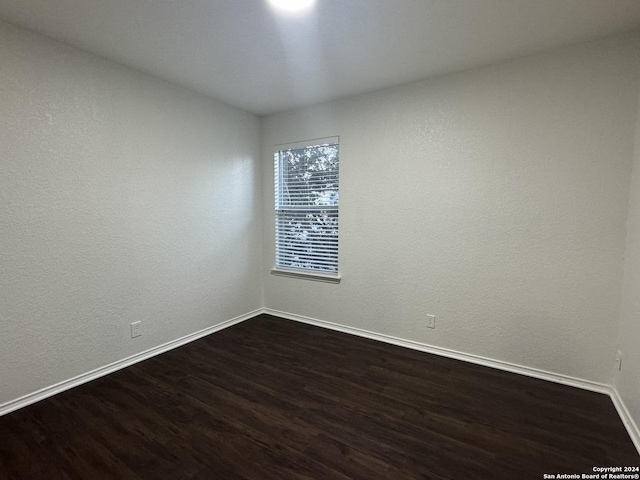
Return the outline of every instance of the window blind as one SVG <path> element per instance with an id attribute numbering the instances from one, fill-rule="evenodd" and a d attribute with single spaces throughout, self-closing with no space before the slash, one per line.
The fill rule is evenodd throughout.
<path id="1" fill-rule="evenodd" d="M 308 270 L 313 272 L 330 273 L 338 273 L 338 224 L 339 202 L 339 147 L 336 138 L 332 141 L 280 149 L 274 154 L 275 176 L 276 257 L 275 262 L 277 268 Z"/>

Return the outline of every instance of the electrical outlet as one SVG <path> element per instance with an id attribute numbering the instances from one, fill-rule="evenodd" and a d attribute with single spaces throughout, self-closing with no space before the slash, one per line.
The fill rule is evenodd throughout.
<path id="1" fill-rule="evenodd" d="M 616 361 L 616 366 L 618 371 L 620 371 L 622 368 L 622 352 L 619 350 L 617 350 Z"/>
<path id="2" fill-rule="evenodd" d="M 141 325 L 141 321 L 139 321 L 131 323 L 131 338 L 137 337 L 142 335 Z"/>
<path id="3" fill-rule="evenodd" d="M 429 328 L 434 329 L 435 327 L 435 323 L 436 317 L 433 315 L 426 315 L 426 326 Z"/>

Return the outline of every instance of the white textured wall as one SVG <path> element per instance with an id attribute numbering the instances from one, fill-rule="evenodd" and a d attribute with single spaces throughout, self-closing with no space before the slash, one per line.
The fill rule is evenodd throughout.
<path id="1" fill-rule="evenodd" d="M 259 149 L 260 127 L 258 118 L 207 98 L 24 31 L 0 23 L 0 403 L 261 307 L 262 301 L 261 272 L 261 214 Z M 144 336 L 131 340 L 129 323 L 142 319 Z"/>
<path id="2" fill-rule="evenodd" d="M 266 117 L 263 122 L 265 277 L 266 307 L 598 382 L 611 382 L 617 332 L 628 195 L 638 96 L 640 43 L 637 35 L 596 42 L 327 104 Z M 340 286 L 268 275 L 273 264 L 272 145 L 334 135 L 341 137 L 341 205 L 340 268 L 344 278 Z M 425 313 L 437 315 L 436 330 L 425 328 Z"/>
<path id="3" fill-rule="evenodd" d="M 619 340 L 620 349 L 623 355 L 622 370 L 617 372 L 615 385 L 637 426 L 640 427 L 640 95 L 638 101 L 638 113 L 633 171 L 630 196 L 627 240 L 625 256 L 625 266 L 623 290 L 621 308 L 621 320 Z"/>

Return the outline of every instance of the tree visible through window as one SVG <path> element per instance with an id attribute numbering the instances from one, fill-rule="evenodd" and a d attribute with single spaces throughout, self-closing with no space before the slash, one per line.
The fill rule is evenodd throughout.
<path id="1" fill-rule="evenodd" d="M 337 138 L 316 141 L 304 146 L 285 147 L 275 153 L 276 268 L 299 269 L 321 273 L 338 274 L 338 218 L 339 196 L 339 148 Z"/>

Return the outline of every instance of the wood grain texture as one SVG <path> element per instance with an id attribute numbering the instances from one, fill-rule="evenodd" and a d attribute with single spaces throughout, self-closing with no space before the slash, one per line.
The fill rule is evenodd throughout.
<path id="1" fill-rule="evenodd" d="M 541 479 L 544 473 L 591 473 L 594 466 L 640 465 L 640 460 L 608 396 L 368 340 L 262 314 L 248 321 L 25 408 L 0 418 L 0 479 L 262 479 Z"/>

